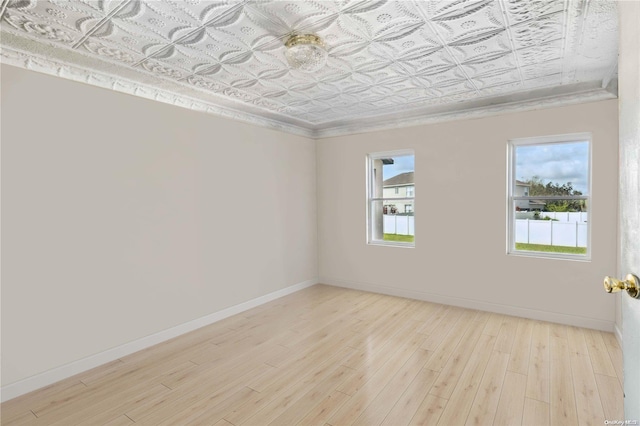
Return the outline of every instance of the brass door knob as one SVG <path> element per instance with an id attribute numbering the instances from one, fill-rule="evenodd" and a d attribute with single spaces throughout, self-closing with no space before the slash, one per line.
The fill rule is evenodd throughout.
<path id="1" fill-rule="evenodd" d="M 604 288 L 607 293 L 618 292 L 624 290 L 626 290 L 629 295 L 634 298 L 639 298 L 640 294 L 640 279 L 636 276 L 632 274 L 628 274 L 625 278 L 625 280 L 619 280 L 609 276 L 605 277 L 604 282 Z"/>

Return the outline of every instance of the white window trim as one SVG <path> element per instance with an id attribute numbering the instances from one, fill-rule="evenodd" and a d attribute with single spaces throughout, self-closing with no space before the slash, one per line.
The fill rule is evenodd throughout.
<path id="1" fill-rule="evenodd" d="M 592 133 L 581 133 L 536 137 L 509 139 L 507 146 L 507 162 L 508 168 L 507 179 L 507 255 L 541 258 L 580 261 L 591 261 L 593 211 L 592 176 Z M 529 199 L 531 197 L 514 197 L 515 183 L 515 146 L 532 145 L 555 144 L 573 142 L 588 142 L 588 156 L 587 167 L 589 191 L 589 195 L 583 196 L 575 196 L 576 199 L 587 199 L 589 218 L 587 225 L 587 251 L 585 255 L 577 254 L 534 252 L 515 250 L 515 202 L 524 198 Z M 551 199 L 557 197 L 547 197 L 534 197 L 541 199 Z M 562 199 L 572 198 L 574 197 L 558 197 Z"/>
<path id="2" fill-rule="evenodd" d="M 378 159 L 401 156 L 414 156 L 415 161 L 415 154 L 414 150 L 409 149 L 380 152 L 371 153 L 366 156 L 366 191 L 365 195 L 366 203 L 366 219 L 365 223 L 366 229 L 366 243 L 369 245 L 414 248 L 417 240 L 417 235 L 414 218 L 414 243 L 395 241 L 373 240 L 372 235 L 372 226 L 371 222 L 372 208 L 373 201 L 380 200 L 384 200 L 384 198 L 377 198 L 372 196 L 375 186 L 373 174 L 373 161 Z M 414 197 L 392 198 L 400 201 L 409 199 L 413 201 L 414 207 L 414 214 L 415 216 L 415 188 L 414 190 Z M 415 169 L 414 174 L 415 177 Z"/>
<path id="3" fill-rule="evenodd" d="M 406 193 L 408 197 L 410 192 L 412 194 L 411 197 L 415 197 L 415 186 L 411 186 L 407 186 Z M 415 173 L 414 171 L 414 175 L 415 177 Z M 415 181 L 414 184 L 415 185 Z"/>

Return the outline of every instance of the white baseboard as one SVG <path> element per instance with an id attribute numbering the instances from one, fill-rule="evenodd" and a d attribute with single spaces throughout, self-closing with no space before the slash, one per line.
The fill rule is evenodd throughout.
<path id="1" fill-rule="evenodd" d="M 0 391 L 0 400 L 3 402 L 83 372 L 141 350 L 229 317 L 314 285 L 318 283 L 317 278 L 296 284 L 288 287 L 199 318 L 119 346 L 64 365 L 2 387 Z"/>
<path id="2" fill-rule="evenodd" d="M 614 334 L 621 348 L 622 346 L 622 332 L 617 323 L 615 324 L 614 325 Z"/>
<path id="3" fill-rule="evenodd" d="M 521 317 L 550 322 L 599 330 L 610 332 L 614 332 L 614 322 L 553 312 L 532 309 L 455 297 L 440 295 L 432 293 L 384 286 L 376 284 L 341 280 L 329 277 L 320 277 L 319 283 L 353 289 L 431 302 L 454 306 Z"/>

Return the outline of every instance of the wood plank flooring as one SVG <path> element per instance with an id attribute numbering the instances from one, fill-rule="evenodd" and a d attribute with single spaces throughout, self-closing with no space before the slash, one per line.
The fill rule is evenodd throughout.
<path id="1" fill-rule="evenodd" d="M 622 420 L 621 352 L 615 337 L 609 333 L 328 286 L 317 285 L 131 355 L 2 404 L 2 425 L 214 425 L 218 426 L 265 425 L 549 425 L 603 425 L 605 420 Z"/>

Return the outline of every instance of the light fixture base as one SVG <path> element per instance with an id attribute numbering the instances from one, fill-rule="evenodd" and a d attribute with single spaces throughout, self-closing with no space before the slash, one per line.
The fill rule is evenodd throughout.
<path id="1" fill-rule="evenodd" d="M 285 43 L 287 50 L 285 54 L 287 60 L 291 67 L 300 71 L 309 73 L 317 71 L 325 65 L 328 55 L 323 42 L 319 36 L 312 34 L 297 34 L 290 37 Z"/>

